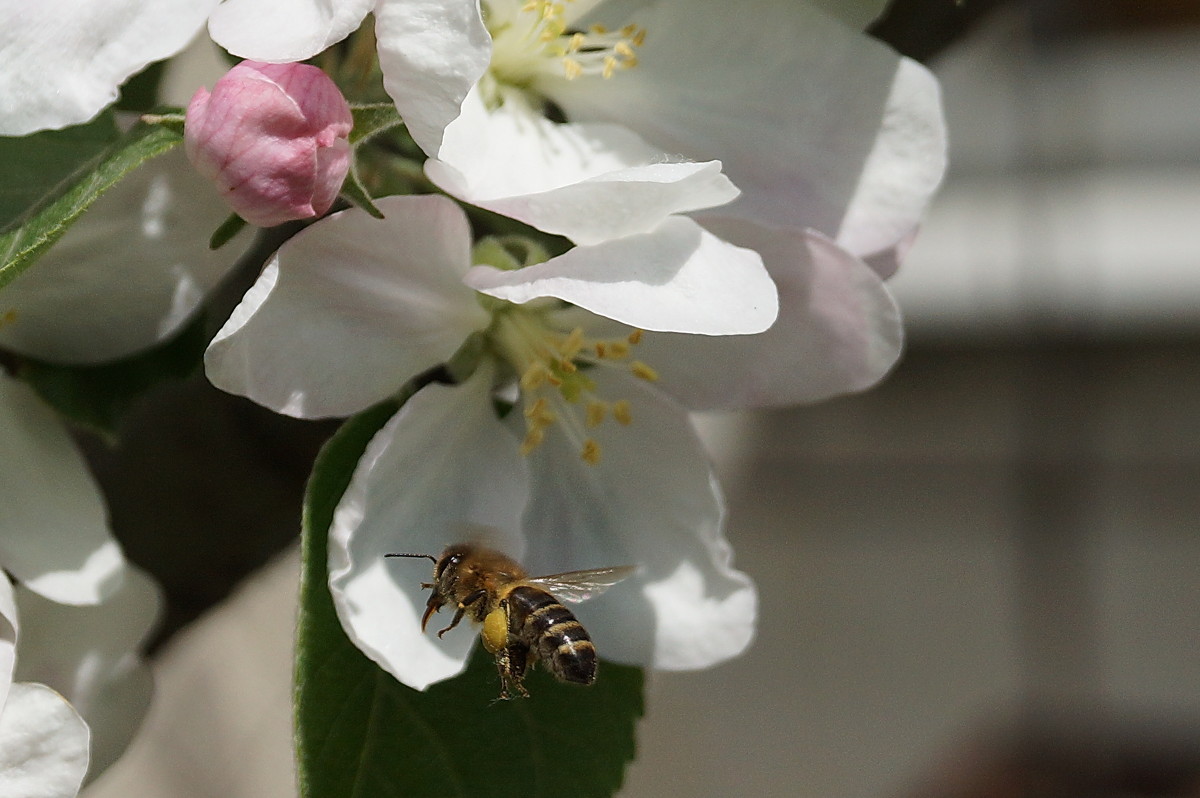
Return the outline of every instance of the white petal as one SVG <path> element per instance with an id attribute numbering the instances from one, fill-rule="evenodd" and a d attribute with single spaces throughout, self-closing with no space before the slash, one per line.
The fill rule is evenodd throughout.
<path id="1" fill-rule="evenodd" d="M 660 386 L 692 410 L 779 406 L 820 401 L 835 395 L 866 389 L 880 380 L 899 358 L 903 338 L 899 310 L 878 275 L 867 265 L 818 233 L 763 229 L 738 220 L 721 220 L 715 232 L 759 250 L 779 290 L 779 318 L 771 329 L 759 335 L 715 338 L 651 333 L 644 336 L 636 354 L 660 373 Z"/>
<path id="2" fill-rule="evenodd" d="M 518 303 L 545 296 L 557 297 L 601 315 L 642 329 L 720 335 L 761 332 L 774 322 L 778 309 L 776 289 L 756 252 L 734 246 L 709 233 L 688 218 L 671 217 L 652 233 L 637 235 L 588 247 L 577 247 L 554 259 L 518 270 L 503 271 L 487 266 L 474 266 L 464 282 L 483 293 Z"/>
<path id="3" fill-rule="evenodd" d="M 0 448 L 8 463 L 0 474 L 0 565 L 29 588 L 55 601 L 72 604 L 93 604 L 112 594 L 121 584 L 126 566 L 117 543 L 110 535 L 103 500 L 65 428 L 28 386 L 0 375 Z"/>
<path id="4" fill-rule="evenodd" d="M 470 264 L 470 232 L 464 213 L 447 198 L 428 195 L 383 198 L 376 203 L 388 217 L 381 221 L 356 208 L 343 211 L 311 225 L 284 244 L 209 347 L 205 359 L 207 375 L 218 388 L 247 397 L 278 412 L 305 418 L 348 415 L 394 394 L 409 378 L 448 359 L 472 332 L 485 326 L 489 318 L 460 279 Z"/>
<path id="5" fill-rule="evenodd" d="M 444 615 L 431 621 L 429 633 L 421 634 L 420 619 L 428 593 L 419 587 L 432 573 L 428 560 L 383 557 L 387 553 L 439 554 L 450 543 L 465 541 L 480 526 L 494 529 L 487 542 L 520 557 L 518 520 L 527 486 L 526 468 L 513 438 L 496 417 L 491 403 L 491 369 L 484 369 L 456 388 L 432 384 L 416 394 L 371 442 L 337 510 L 330 534 L 330 589 L 347 635 L 369 656 L 406 685 L 420 690 L 461 671 L 476 634 L 467 621 L 439 641 L 435 632 L 450 622 Z"/>
<path id="6" fill-rule="evenodd" d="M 816 229 L 836 239 L 862 257 L 887 248 L 909 232 L 919 220 L 945 168 L 945 131 L 937 82 L 926 69 L 803 3 L 768 0 L 665 0 L 632 19 L 648 29 L 645 45 L 638 50 L 639 65 L 606 81 L 548 79 L 538 87 L 558 102 L 572 121 L 614 121 L 628 126 L 653 144 L 695 159 L 721 158 L 727 174 L 745 194 L 726 211 L 763 224 Z"/>
<path id="7" fill-rule="evenodd" d="M 184 324 L 254 240 L 248 230 L 215 252 L 207 246 L 212 232 L 227 218 L 229 211 L 212 186 L 191 169 L 181 148 L 149 161 L 103 195 L 51 249 L 0 293 L 0 317 L 9 317 L 0 327 L 0 345 L 30 356 L 62 363 L 93 364 L 129 355 L 167 339 Z"/>
<path id="8" fill-rule="evenodd" d="M 209 22 L 209 32 L 213 39 L 235 55 L 260 61 L 285 62 L 305 60 L 343 39 L 359 27 L 363 19 L 375 4 L 374 0 L 226 0 L 212 12 Z"/>
<path id="9" fill-rule="evenodd" d="M 99 605 L 76 608 L 50 601 L 19 586 L 16 593 L 22 620 L 16 679 L 43 683 L 61 694 L 87 722 L 92 732 L 91 774 L 93 778 L 117 759 L 131 740 L 148 708 L 153 684 L 139 653 L 157 620 L 162 602 L 157 585 L 142 571 L 131 567 L 120 590 Z"/>
<path id="10" fill-rule="evenodd" d="M 625 428 L 608 421 L 591 432 L 601 447 L 601 462 L 592 466 L 580 460 L 579 447 L 557 425 L 549 430 L 546 441 L 528 457 L 532 475 L 531 498 L 524 520 L 529 547 L 524 562 L 533 574 L 623 565 L 638 565 L 639 574 L 573 609 L 592 636 L 602 658 L 666 669 L 703 668 L 742 653 L 753 637 L 757 609 L 755 588 L 748 576 L 732 568 L 732 552 L 723 534 L 724 504 L 705 455 L 682 409 L 636 381 L 598 372 L 599 393 L 606 399 L 628 398 L 632 405 L 632 424 Z"/>
<path id="11" fill-rule="evenodd" d="M 37 684 L 15 683 L 0 713 L 0 794 L 8 798 L 71 798 L 76 795 L 88 767 L 88 727 L 66 701 L 51 689 Z"/>
<path id="12" fill-rule="evenodd" d="M 723 205 L 739 195 L 716 161 L 697 163 L 670 158 L 621 126 L 600 124 L 567 125 L 551 122 L 514 98 L 492 113 L 487 111 L 474 91 L 463 105 L 463 115 L 447 128 L 441 151 L 424 166 L 431 180 L 460 199 L 519 220 L 550 233 L 563 235 L 582 245 L 654 230 L 668 215 Z"/>
<path id="13" fill-rule="evenodd" d="M 87 0 L 40 0 L 36 3 L 6 2 L 0 8 L 0 95 L 0 136 L 24 135 L 40 129 L 65 127 L 87 121 L 117 98 L 118 86 L 148 64 L 177 53 L 196 35 L 218 0 Z"/>
<path id="14" fill-rule="evenodd" d="M 882 15 L 884 10 L 889 4 L 891 0 L 807 0 L 808 3 L 841 20 L 849 26 L 860 29 L 864 28 Z"/>
<path id="15" fill-rule="evenodd" d="M 0 569 L 0 709 L 2 709 L 11 684 L 15 666 L 15 648 L 18 626 L 16 609 L 12 586 L 4 572 Z"/>
<path id="16" fill-rule="evenodd" d="M 443 131 L 458 115 L 464 98 L 487 69 L 491 56 L 491 38 L 484 26 L 477 0 L 401 0 L 397 2 L 383 2 L 376 10 L 376 32 L 379 57 L 385 88 L 394 101 L 413 139 L 429 154 L 436 154 L 441 146 Z"/>

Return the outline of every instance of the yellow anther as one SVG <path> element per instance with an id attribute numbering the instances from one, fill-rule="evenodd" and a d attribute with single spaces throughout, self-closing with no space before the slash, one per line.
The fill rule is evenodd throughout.
<path id="1" fill-rule="evenodd" d="M 533 452 L 543 443 L 545 435 L 544 429 L 540 427 L 536 427 L 528 430 L 520 448 L 520 453 L 526 456 Z"/>
<path id="2" fill-rule="evenodd" d="M 607 347 L 605 342 L 601 341 L 596 341 L 594 345 L 594 350 L 595 354 L 598 359 L 603 359 L 606 357 Z"/>
<path id="3" fill-rule="evenodd" d="M 612 56 L 606 56 L 603 60 L 602 78 L 607 79 L 611 78 L 614 73 L 617 66 L 617 60 Z"/>
<path id="4" fill-rule="evenodd" d="M 559 370 L 565 375 L 573 374 L 577 372 L 578 369 L 576 365 L 572 360 L 566 359 L 561 359 L 558 363 Z"/>
<path id="5" fill-rule="evenodd" d="M 530 0 L 524 4 L 521 9 L 521 13 L 527 13 L 532 12 L 538 9 L 541 4 L 536 0 Z"/>
<path id="6" fill-rule="evenodd" d="M 633 45 L 636 47 L 641 47 L 644 43 L 646 35 L 646 31 L 644 28 L 637 31 L 633 36 L 631 40 Z"/>
<path id="7" fill-rule="evenodd" d="M 629 44 L 624 41 L 619 41 L 614 47 L 614 51 L 616 54 L 628 59 L 636 58 L 633 48 Z"/>
<path id="8" fill-rule="evenodd" d="M 638 329 L 634 329 L 627 337 L 629 344 L 634 345 L 639 344 L 645 331 Z"/>
<path id="9" fill-rule="evenodd" d="M 584 461 L 592 465 L 597 464 L 601 458 L 601 450 L 600 446 L 594 439 L 588 438 L 584 442 L 580 455 Z"/>
<path id="10" fill-rule="evenodd" d="M 572 359 L 579 353 L 583 346 L 584 342 L 584 333 L 581 327 L 575 327 L 564 340 L 560 347 L 560 351 L 563 358 L 568 359 Z"/>
<path id="11" fill-rule="evenodd" d="M 588 427 L 595 427 L 601 424 L 604 420 L 608 411 L 608 405 L 604 402 L 596 400 L 588 403 L 586 410 L 586 423 Z"/>
<path id="12" fill-rule="evenodd" d="M 619 359 L 628 356 L 629 352 L 629 347 L 624 341 L 616 340 L 614 341 L 610 341 L 608 345 L 609 351 L 609 357 L 613 359 Z"/>
<path id="13" fill-rule="evenodd" d="M 576 60 L 569 58 L 564 58 L 562 62 L 564 71 L 564 77 L 568 80 L 573 80 L 579 78 L 584 72 L 583 66 Z"/>
<path id="14" fill-rule="evenodd" d="M 633 375 L 641 379 L 652 382 L 657 381 L 659 377 L 658 373 L 651 367 L 641 361 L 633 361 L 630 365 L 630 369 Z"/>
<path id="15" fill-rule="evenodd" d="M 613 403 L 612 408 L 612 413 L 615 420 L 622 425 L 629 425 L 632 421 L 632 417 L 630 403 L 628 400 L 622 399 Z"/>
<path id="16" fill-rule="evenodd" d="M 529 366 L 520 377 L 520 385 L 523 390 L 530 391 L 535 390 L 550 381 L 552 376 L 544 363 L 540 361 L 536 361 Z"/>
<path id="17" fill-rule="evenodd" d="M 548 402 L 544 397 L 540 397 L 525 407 L 524 414 L 527 419 L 533 419 L 538 418 L 548 410 Z"/>
<path id="18" fill-rule="evenodd" d="M 567 45 L 568 52 L 575 52 L 581 49 L 585 42 L 585 38 L 582 33 L 576 32 L 570 38 Z"/>
<path id="19" fill-rule="evenodd" d="M 628 24 L 620 29 L 621 36 L 628 38 L 638 34 L 639 30 L 636 24 Z"/>
<path id="20" fill-rule="evenodd" d="M 596 23 L 589 27 L 590 32 L 597 35 L 604 35 L 608 33 L 608 28 L 602 24 Z"/>

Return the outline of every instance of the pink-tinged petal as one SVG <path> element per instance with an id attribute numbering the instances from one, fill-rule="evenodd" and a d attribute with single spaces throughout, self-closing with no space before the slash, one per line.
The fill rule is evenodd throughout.
<path id="1" fill-rule="evenodd" d="M 518 270 L 503 271 L 487 266 L 475 266 L 464 281 L 480 292 L 520 304 L 543 296 L 557 297 L 601 315 L 642 329 L 720 335 L 761 332 L 773 324 L 778 308 L 776 289 L 756 252 L 731 245 L 708 232 L 690 219 L 672 216 L 654 231 L 588 247 L 577 247 L 554 259 Z"/>
<path id="2" fill-rule="evenodd" d="M 376 10 L 376 32 L 378 53 L 385 88 L 395 103 L 415 141 L 431 156 L 440 150 L 444 130 L 459 114 L 461 106 L 470 89 L 486 71 L 491 57 L 491 39 L 483 23 L 478 0 L 403 0 L 399 2 L 382 2 Z"/>
<path id="3" fill-rule="evenodd" d="M 127 568 L 119 547 L 109 533 L 104 502 L 69 434 L 51 410 L 26 385 L 0 375 L 0 447 L 8 464 L 0 476 L 0 566 L 31 590 L 55 601 L 71 604 L 94 604 L 113 594 L 120 586 Z"/>
<path id="4" fill-rule="evenodd" d="M 565 236 L 579 244 L 590 244 L 651 231 L 670 215 L 723 205 L 737 197 L 738 191 L 721 172 L 720 162 L 697 163 L 670 158 L 619 125 L 566 125 L 550 122 L 514 97 L 496 111 L 487 111 L 474 91 L 463 105 L 463 115 L 447 129 L 441 151 L 426 163 L 426 172 L 441 188 L 462 200 L 517 219 L 545 231 Z"/>
<path id="5" fill-rule="evenodd" d="M 232 209 L 251 224 L 266 227 L 297 219 L 313 218 L 327 211 L 340 190 L 349 168 L 349 146 L 347 138 L 353 123 L 349 106 L 332 80 L 318 68 L 304 64 L 266 64 L 247 61 L 237 65 L 216 82 L 211 94 L 201 87 L 188 106 L 184 141 L 188 157 L 201 174 L 213 181 Z"/>
<path id="6" fill-rule="evenodd" d="M 491 399 L 492 370 L 483 369 L 459 387 L 431 385 L 420 390 L 373 439 L 338 507 L 330 533 L 330 589 L 345 631 L 360 649 L 403 683 L 418 690 L 459 673 L 478 632 L 466 621 L 439 641 L 435 631 L 450 624 L 446 613 L 433 617 L 425 634 L 419 627 L 428 593 L 419 586 L 430 579 L 432 565 L 427 559 L 385 558 L 386 553 L 414 553 L 438 556 L 448 544 L 468 540 L 482 527 L 491 528 L 488 543 L 520 556 L 519 515 L 527 489 L 526 469 L 514 439 L 495 416 Z"/>
<path id="7" fill-rule="evenodd" d="M 306 60 L 343 39 L 357 29 L 375 4 L 375 0 L 226 0 L 213 11 L 209 20 L 209 31 L 212 38 L 233 54 L 261 61 L 290 62 Z"/>
<path id="8" fill-rule="evenodd" d="M 18 621 L 12 585 L 4 572 L 0 569 L 0 711 L 1 711 L 11 685 L 15 667 L 15 651 L 18 628 Z"/>
<path id="9" fill-rule="evenodd" d="M 898 359 L 902 345 L 902 329 L 898 309 L 880 278 L 870 267 L 818 233 L 759 228 L 740 220 L 721 220 L 712 224 L 715 232 L 759 251 L 779 290 L 779 318 L 771 329 L 758 335 L 709 338 L 672 334 L 646 333 L 638 347 L 638 357 L 653 366 L 661 376 L 659 386 L 693 410 L 780 406 L 819 401 L 843 393 L 866 389 L 881 379 Z"/>
<path id="10" fill-rule="evenodd" d="M 103 195 L 32 268 L 26 270 L 0 293 L 0 346 L 29 356 L 69 364 L 96 364 L 130 355 L 169 338 L 190 320 L 209 292 L 231 270 L 254 237 L 245 231 L 216 252 L 208 248 L 209 237 L 228 215 L 228 208 L 187 162 L 183 152 L 176 150 L 149 161 Z"/>
<path id="11" fill-rule="evenodd" d="M 132 739 L 148 709 L 153 689 L 153 680 L 140 654 L 159 616 L 162 601 L 158 586 L 142 570 L 131 567 L 121 588 L 102 603 L 87 607 L 73 607 L 50 601 L 20 586 L 16 593 L 23 624 L 18 649 L 17 680 L 43 683 L 60 693 L 86 721 L 92 733 L 90 774 L 93 778 L 117 760 Z"/>
<path id="12" fill-rule="evenodd" d="M 0 76 L 0 136 L 24 135 L 41 129 L 60 128 L 84 122 L 117 99 L 119 85 L 149 64 L 178 53 L 199 31 L 218 0 L 87 0 L 40 0 L 34 3 L 8 2 L 0 6 Z"/>
<path id="13" fill-rule="evenodd" d="M 87 725 L 62 697 L 49 688 L 39 684 L 14 683 L 0 714 L 0 795 L 16 798 L 72 798 L 77 794 L 89 764 L 89 731 Z"/>
<path id="14" fill-rule="evenodd" d="M 699 160 L 717 158 L 744 195 L 720 215 L 733 214 L 761 224 L 820 230 L 862 258 L 888 248 L 913 230 L 945 169 L 945 128 L 937 82 L 926 69 L 804 3 L 769 0 L 663 0 L 630 19 L 648 29 L 645 45 L 638 49 L 639 65 L 604 81 L 546 78 L 537 86 L 560 104 L 572 121 L 609 121 L 624 124 L 656 146 Z"/>
<path id="15" fill-rule="evenodd" d="M 460 280 L 470 264 L 470 233 L 465 214 L 449 199 L 428 195 L 383 198 L 376 202 L 387 218 L 381 221 L 356 208 L 340 212 L 309 226 L 284 244 L 208 348 L 205 358 L 207 376 L 219 389 L 247 397 L 278 412 L 305 418 L 350 415 L 396 393 L 409 378 L 448 359 L 471 333 L 487 325 L 488 316 Z"/>
<path id="16" fill-rule="evenodd" d="M 532 491 L 524 522 L 528 540 L 525 564 L 533 574 L 624 565 L 637 565 L 638 573 L 600 596 L 572 608 L 593 638 L 601 658 L 665 669 L 705 668 L 742 653 L 753 638 L 757 609 L 756 591 L 749 577 L 733 568 L 731 548 L 725 538 L 723 501 L 703 450 L 682 408 L 643 384 L 609 372 L 596 374 L 599 393 L 608 399 L 628 398 L 633 418 L 628 428 L 609 421 L 590 431 L 602 450 L 600 461 L 592 466 L 580 458 L 578 441 L 570 440 L 558 424 L 549 429 L 545 442 L 528 456 Z"/>

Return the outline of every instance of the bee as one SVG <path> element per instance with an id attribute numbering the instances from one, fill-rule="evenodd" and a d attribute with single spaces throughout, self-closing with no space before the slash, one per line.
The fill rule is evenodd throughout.
<path id="1" fill-rule="evenodd" d="M 432 590 L 420 623 L 423 633 L 432 615 L 449 603 L 456 608 L 449 625 L 437 633 L 439 638 L 458 625 L 464 616 L 482 626 L 480 635 L 486 649 L 494 655 L 501 682 L 501 700 L 510 698 L 512 689 L 525 698 L 530 696 L 523 683 L 527 668 L 539 661 L 560 681 L 589 685 L 595 681 L 597 667 L 596 650 L 587 632 L 562 601 L 579 602 L 599 594 L 634 573 L 634 566 L 593 569 L 531 577 L 517 561 L 498 551 L 470 543 L 451 545 L 437 558 L 427 554 L 388 554 L 384 556 L 426 558 L 434 562 L 433 581 L 421 586 Z"/>

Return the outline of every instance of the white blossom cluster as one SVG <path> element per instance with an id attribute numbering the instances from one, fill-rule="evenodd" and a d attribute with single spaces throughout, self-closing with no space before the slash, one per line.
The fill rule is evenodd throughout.
<path id="1" fill-rule="evenodd" d="M 636 576 L 577 611 L 606 659 L 664 669 L 701 669 L 742 653 L 754 635 L 758 599 L 752 579 L 734 567 L 720 489 L 688 418 L 691 411 L 791 405 L 863 389 L 882 379 L 900 354 L 900 319 L 886 287 L 944 171 L 944 132 L 937 83 L 925 69 L 861 33 L 885 0 L 816 3 L 799 0 L 280 0 L 95 0 L 83 5 L 55 2 L 0 6 L 0 52 L 24 66 L 0 68 L 0 133 L 15 135 L 82 122 L 114 99 L 117 85 L 149 62 L 171 55 L 203 27 L 233 55 L 269 64 L 308 60 L 357 32 L 371 14 L 382 82 L 425 160 L 424 175 L 441 193 L 374 198 L 383 220 L 355 206 L 317 220 L 282 245 L 205 353 L 206 373 L 215 386 L 300 419 L 348 416 L 396 395 L 413 378 L 450 363 L 458 381 L 425 383 L 375 436 L 354 473 L 330 531 L 329 585 L 343 626 L 357 646 L 402 682 L 419 690 L 463 670 L 472 636 L 421 634 L 422 576 L 386 552 L 438 553 L 466 529 L 490 528 L 490 541 L 541 574 L 633 563 Z M 223 216 L 213 192 L 195 189 L 172 154 L 126 181 L 121 202 L 105 198 L 50 255 L 0 294 L 0 314 L 11 302 L 18 321 L 0 327 L 0 347 L 66 362 L 103 362 L 167 337 L 232 265 L 233 255 L 201 245 Z M 89 494 L 90 523 L 64 519 L 53 534 L 41 495 L 68 476 L 24 466 L 0 482 L 0 566 L 30 590 L 99 614 L 128 570 L 105 532 L 99 501 L 49 413 L 13 380 L 3 380 L 0 401 L 0 426 L 34 462 L 36 442 L 56 447 L 45 456 Z M 16 684 L 0 717 L 0 775 L 6 771 L 4 732 L 11 723 L 52 722 L 63 736 L 83 726 L 39 691 Z M 464 205 L 485 209 L 566 241 L 560 254 L 475 236 Z M 22 667 L 27 619 L 20 597 L 21 634 L 7 581 L 0 580 L 0 661 Z M 111 264 L 102 255 L 117 235 L 135 243 Z M 26 768 L 58 772 L 72 765 L 30 759 Z M 31 34 L 54 19 L 54 37 Z M 66 563 L 37 559 L 53 553 L 75 557 Z M 39 590 L 39 577 L 66 592 Z"/>

